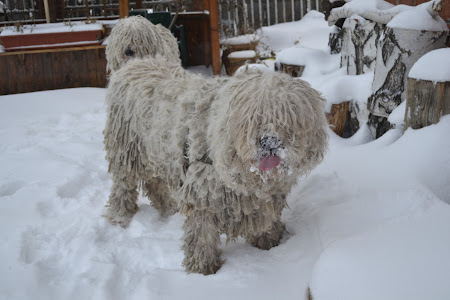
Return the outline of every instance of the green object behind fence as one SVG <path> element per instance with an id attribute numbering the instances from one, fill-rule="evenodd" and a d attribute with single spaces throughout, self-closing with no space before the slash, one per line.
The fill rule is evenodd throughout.
<path id="1" fill-rule="evenodd" d="M 146 9 L 136 9 L 134 10 L 130 10 L 129 13 L 130 16 L 140 15 L 146 18 L 154 24 L 160 24 L 168 29 L 172 21 L 172 14 L 169 12 L 150 12 Z M 178 44 L 183 67 L 187 69 L 187 54 L 185 38 L 185 34 L 183 25 L 178 26 L 174 25 L 171 31 L 174 36 L 177 37 Z"/>

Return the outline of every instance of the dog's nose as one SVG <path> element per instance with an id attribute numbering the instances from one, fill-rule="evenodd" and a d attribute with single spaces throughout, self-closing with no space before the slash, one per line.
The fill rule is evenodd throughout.
<path id="1" fill-rule="evenodd" d="M 281 146 L 282 143 L 280 139 L 276 137 L 272 136 L 265 136 L 260 139 L 260 147 L 262 151 L 261 156 L 263 157 L 267 156 L 274 155 Z"/>

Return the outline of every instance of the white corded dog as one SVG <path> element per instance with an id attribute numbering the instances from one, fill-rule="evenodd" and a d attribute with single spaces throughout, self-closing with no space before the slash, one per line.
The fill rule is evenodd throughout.
<path id="1" fill-rule="evenodd" d="M 229 78 L 206 78 L 186 72 L 178 63 L 157 56 L 140 60 L 133 60 L 112 74 L 107 94 L 108 114 L 104 141 L 113 181 L 107 217 L 111 223 L 126 226 L 137 211 L 138 187 L 142 189 L 162 215 L 170 215 L 178 210 L 187 217 L 184 224 L 183 248 L 185 255 L 183 263 L 187 271 L 208 274 L 215 273 L 223 263 L 220 257 L 219 235 L 223 233 L 231 240 L 241 235 L 251 244 L 262 249 L 269 249 L 279 244 L 284 232 L 284 225 L 280 220 L 281 213 L 286 204 L 286 197 L 300 176 L 308 174 L 322 160 L 327 147 L 327 122 L 325 116 L 325 100 L 307 83 L 282 73 L 264 72 L 253 69 Z"/>

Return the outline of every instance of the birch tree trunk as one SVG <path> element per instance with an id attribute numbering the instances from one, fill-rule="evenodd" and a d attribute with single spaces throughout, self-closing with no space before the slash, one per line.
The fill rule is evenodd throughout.
<path id="1" fill-rule="evenodd" d="M 375 67 L 375 62 L 377 54 L 377 45 L 385 25 L 374 22 L 355 15 L 350 18 L 347 18 L 343 26 L 342 31 L 341 67 L 346 67 L 348 75 L 360 75 L 373 71 Z M 359 121 L 363 119 L 366 123 L 368 115 L 367 106 L 361 107 L 352 102 L 348 107 L 350 110 L 349 118 L 345 130 L 346 137 L 351 136 L 358 130 L 360 126 Z M 332 41 L 330 37 L 330 47 Z"/>
<path id="2" fill-rule="evenodd" d="M 386 27 L 383 38 L 378 41 L 378 47 L 373 84 L 372 85 L 372 94 L 368 100 L 368 108 L 372 116 L 370 124 L 372 134 L 377 138 L 386 132 L 380 126 L 389 128 L 383 118 L 387 118 L 392 111 L 403 101 L 406 99 L 406 87 L 407 75 L 415 62 L 426 53 L 432 50 L 445 47 L 446 45 L 447 31 L 423 31 L 407 29 Z"/>
<path id="3" fill-rule="evenodd" d="M 384 25 L 359 17 L 353 17 L 347 19 L 343 26 L 342 51 L 341 67 L 347 66 L 347 75 L 357 75 L 364 74 L 373 70 L 375 66 L 375 61 L 377 54 L 377 47 Z"/>

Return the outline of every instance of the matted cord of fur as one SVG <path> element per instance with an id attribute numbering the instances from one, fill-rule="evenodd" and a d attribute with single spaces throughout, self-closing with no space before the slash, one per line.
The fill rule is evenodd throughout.
<path id="1" fill-rule="evenodd" d="M 214 274 L 224 262 L 220 257 L 220 234 L 226 234 L 229 241 L 243 236 L 249 244 L 264 249 L 278 246 L 286 228 L 280 219 L 288 194 L 300 176 L 305 176 L 322 161 L 328 141 L 324 99 L 305 82 L 281 73 L 263 73 L 255 68 L 228 78 L 206 78 L 186 72 L 178 62 L 168 61 L 158 56 L 132 60 L 112 74 L 107 93 L 108 116 L 104 134 L 109 170 L 114 180 L 106 216 L 111 223 L 126 226 L 137 209 L 137 190 L 140 186 L 162 215 L 169 215 L 178 209 L 186 217 L 182 248 L 185 254 L 183 262 L 187 272 Z"/>

